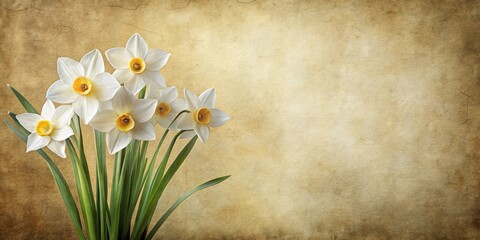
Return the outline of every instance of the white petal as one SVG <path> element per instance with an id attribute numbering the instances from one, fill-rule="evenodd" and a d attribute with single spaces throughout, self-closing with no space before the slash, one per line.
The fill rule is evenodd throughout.
<path id="1" fill-rule="evenodd" d="M 152 99 L 156 99 L 158 100 L 160 98 L 163 88 L 162 88 L 158 86 L 153 85 L 148 88 L 147 89 L 146 94 L 146 98 Z"/>
<path id="2" fill-rule="evenodd" d="M 35 132 L 35 127 L 38 121 L 42 120 L 42 118 L 40 115 L 33 113 L 23 113 L 21 114 L 16 115 L 16 116 L 17 119 L 24 128 L 30 132 Z"/>
<path id="3" fill-rule="evenodd" d="M 74 91 L 72 86 L 64 83 L 62 80 L 57 80 L 51 85 L 47 91 L 46 96 L 46 98 L 52 101 L 64 104 L 72 103 L 73 102 L 78 98 L 78 94 Z"/>
<path id="4" fill-rule="evenodd" d="M 185 98 L 187 102 L 188 106 L 190 110 L 196 110 L 201 107 L 201 103 L 199 99 L 196 94 L 186 88 L 185 87 L 184 92 Z"/>
<path id="5" fill-rule="evenodd" d="M 207 108 L 212 108 L 214 107 L 215 99 L 215 90 L 214 88 L 210 88 L 203 92 L 199 97 L 199 98 L 201 102 L 201 106 Z"/>
<path id="6" fill-rule="evenodd" d="M 145 59 L 146 56 L 148 51 L 148 46 L 142 37 L 137 33 L 135 33 L 135 34 L 131 36 L 127 43 L 126 47 L 134 56 L 135 57 L 143 59 Z"/>
<path id="7" fill-rule="evenodd" d="M 56 154 L 62 158 L 66 158 L 67 156 L 65 153 L 65 141 L 49 141 L 51 142 L 47 145 L 48 149 Z"/>
<path id="8" fill-rule="evenodd" d="M 116 92 L 120 87 L 120 85 L 116 80 L 110 73 L 104 72 L 103 73 L 97 74 L 97 75 L 92 81 L 92 89 L 93 93 L 97 99 L 101 101 L 105 101 L 109 100 L 114 96 Z"/>
<path id="9" fill-rule="evenodd" d="M 74 110 L 77 115 L 82 119 L 85 124 L 88 124 L 93 117 L 97 112 L 99 107 L 99 103 L 98 100 L 92 97 L 79 96 L 79 98 L 73 104 Z"/>
<path id="10" fill-rule="evenodd" d="M 170 107 L 172 108 L 172 112 L 174 112 L 176 114 L 184 110 L 187 110 L 187 104 L 185 100 L 180 98 L 177 98 L 170 103 Z"/>
<path id="11" fill-rule="evenodd" d="M 108 101 L 99 102 L 99 111 L 111 110 L 113 109 L 112 105 L 112 101 L 110 100 Z"/>
<path id="12" fill-rule="evenodd" d="M 214 109 L 210 109 L 211 113 L 211 120 L 209 126 L 213 127 L 217 127 L 221 126 L 227 122 L 230 118 L 230 116 L 224 112 L 218 109 L 212 108 Z"/>
<path id="13" fill-rule="evenodd" d="M 118 47 L 116 48 L 112 48 L 106 51 L 105 54 L 107 59 L 112 66 L 116 69 L 125 69 L 129 67 L 129 63 L 130 59 L 128 57 L 125 52 L 125 48 L 122 48 Z"/>
<path id="14" fill-rule="evenodd" d="M 171 86 L 162 90 L 161 91 L 160 95 L 157 100 L 160 102 L 163 102 L 170 103 L 175 100 L 178 96 L 178 92 L 176 87 L 175 86 Z"/>
<path id="15" fill-rule="evenodd" d="M 136 123 L 142 123 L 147 121 L 150 120 L 154 113 L 157 105 L 157 100 L 149 99 L 136 99 L 133 103 L 132 107 L 130 111 L 130 114 L 133 118 Z"/>
<path id="16" fill-rule="evenodd" d="M 126 112 L 129 112 L 135 100 L 135 96 L 124 87 L 122 87 L 118 89 L 116 93 L 112 99 L 112 107 L 115 112 L 119 114 L 122 114 Z"/>
<path id="17" fill-rule="evenodd" d="M 128 69 L 118 69 L 113 72 L 113 75 L 115 78 L 119 83 L 123 83 L 133 81 L 136 75 L 131 70 L 127 68 Z"/>
<path id="18" fill-rule="evenodd" d="M 161 73 L 158 71 L 153 71 L 145 70 L 141 75 L 146 85 L 152 85 L 157 86 L 163 88 L 167 87 L 166 86 L 165 80 Z"/>
<path id="19" fill-rule="evenodd" d="M 158 115 L 154 114 L 150 120 L 151 124 L 154 126 L 158 123 L 158 119 L 160 118 Z"/>
<path id="20" fill-rule="evenodd" d="M 50 142 L 51 138 L 48 136 L 43 136 L 45 137 L 40 136 L 35 133 L 33 133 L 29 135 L 27 141 L 27 152 L 35 150 L 37 150 L 46 146 Z"/>
<path id="21" fill-rule="evenodd" d="M 115 122 L 118 115 L 115 111 L 111 110 L 106 110 L 98 113 L 95 116 L 90 122 L 89 124 L 94 128 L 100 131 L 104 132 L 108 132 L 116 126 Z"/>
<path id="22" fill-rule="evenodd" d="M 132 138 L 131 134 L 124 132 L 121 131 L 116 128 L 115 128 L 108 132 L 108 133 L 106 137 L 107 146 L 110 153 L 111 154 L 113 154 L 123 149 L 124 148 L 131 142 Z"/>
<path id="23" fill-rule="evenodd" d="M 91 79 L 95 78 L 96 75 L 100 73 L 105 72 L 104 62 L 101 54 L 99 50 L 95 49 L 84 55 L 80 61 L 85 71 L 85 77 L 86 77 L 91 80 Z"/>
<path id="24" fill-rule="evenodd" d="M 47 146 L 50 150 L 59 156 L 63 158 L 66 158 L 65 150 L 66 142 L 64 141 L 50 141 L 50 142 Z"/>
<path id="25" fill-rule="evenodd" d="M 190 131 L 186 131 L 180 134 L 179 138 L 181 139 L 190 138 L 191 138 L 197 135 L 195 131 L 191 130 Z"/>
<path id="26" fill-rule="evenodd" d="M 203 125 L 199 124 L 195 124 L 194 131 L 195 129 L 195 131 L 202 143 L 206 143 L 207 140 L 209 136 L 210 130 L 208 126 Z"/>
<path id="27" fill-rule="evenodd" d="M 185 113 L 181 115 L 177 120 L 178 121 L 177 128 L 184 130 L 188 130 L 193 129 L 196 124 L 195 120 L 193 118 L 193 113 Z"/>
<path id="28" fill-rule="evenodd" d="M 60 78 L 65 84 L 69 85 L 73 84 L 73 82 L 76 78 L 80 76 L 84 76 L 84 70 L 82 65 L 78 62 L 72 59 L 64 57 L 62 57 L 57 60 L 57 71 Z"/>
<path id="29" fill-rule="evenodd" d="M 130 64 L 130 60 L 133 58 L 135 58 L 134 54 L 127 48 L 125 48 L 125 54 L 129 60 L 128 60 Z"/>
<path id="30" fill-rule="evenodd" d="M 174 121 L 176 114 L 169 114 L 168 116 L 161 118 L 163 117 L 159 117 L 159 118 L 157 121 L 162 127 L 167 128 L 173 131 L 181 130 L 178 127 L 178 125 L 180 118 L 178 118 Z"/>
<path id="31" fill-rule="evenodd" d="M 146 69 L 152 71 L 157 71 L 161 69 L 167 62 L 171 54 L 167 52 L 162 50 L 154 49 L 149 49 L 145 61 L 146 65 Z"/>
<path id="32" fill-rule="evenodd" d="M 52 120 L 53 114 L 55 110 L 55 107 L 53 103 L 49 100 L 47 100 L 44 104 L 42 108 L 41 115 L 44 119 L 51 120 Z"/>
<path id="33" fill-rule="evenodd" d="M 155 130 L 153 126 L 150 122 L 138 123 L 136 122 L 134 127 L 130 132 L 132 133 L 132 137 L 135 139 L 145 141 L 155 140 Z"/>
<path id="34" fill-rule="evenodd" d="M 137 94 L 144 86 L 145 88 L 145 84 L 141 76 L 137 75 L 136 75 L 134 80 L 129 81 L 124 83 L 125 88 L 126 88 L 132 92 L 133 94 Z"/>
<path id="35" fill-rule="evenodd" d="M 58 107 L 54 112 L 52 119 L 52 121 L 53 125 L 57 128 L 61 128 L 70 122 L 71 118 L 73 117 L 74 111 L 72 106 L 70 105 L 65 105 Z"/>
<path id="36" fill-rule="evenodd" d="M 71 127 L 67 125 L 59 129 L 55 129 L 50 136 L 54 141 L 62 141 L 73 135 L 74 135 L 74 133 Z"/>
<path id="37" fill-rule="evenodd" d="M 175 123 L 172 124 L 172 122 L 175 116 L 173 114 L 169 114 L 169 115 L 164 117 L 160 117 L 156 115 L 156 122 L 164 128 L 169 128 L 170 125 L 170 129 L 175 130 L 173 129 L 177 129 L 177 124 Z M 178 118 L 177 121 L 175 122 L 178 122 Z"/>

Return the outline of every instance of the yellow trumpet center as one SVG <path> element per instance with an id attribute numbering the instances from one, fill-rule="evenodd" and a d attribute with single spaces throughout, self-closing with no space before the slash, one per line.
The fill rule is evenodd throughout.
<path id="1" fill-rule="evenodd" d="M 119 130 L 125 132 L 129 131 L 134 128 L 135 123 L 134 119 L 127 113 L 125 113 L 120 115 L 119 115 L 116 120 L 116 124 Z"/>
<path id="2" fill-rule="evenodd" d="M 205 125 L 207 125 L 210 123 L 211 119 L 211 112 L 209 109 L 205 108 L 201 108 L 196 111 L 195 111 L 194 115 L 194 119 L 197 123 Z"/>
<path id="3" fill-rule="evenodd" d="M 139 74 L 141 73 L 145 70 L 146 66 L 144 60 L 140 58 L 132 58 L 129 65 L 132 72 L 137 73 L 135 74 Z"/>
<path id="4" fill-rule="evenodd" d="M 156 110 L 156 114 L 162 117 L 163 117 L 167 116 L 171 111 L 171 108 L 169 104 L 164 102 L 160 102 L 157 106 Z"/>
<path id="5" fill-rule="evenodd" d="M 49 120 L 41 120 L 39 121 L 38 121 L 35 127 L 35 129 L 36 133 L 40 136 L 48 136 L 52 133 L 53 129 L 53 127 Z"/>
<path id="6" fill-rule="evenodd" d="M 84 77 L 79 77 L 75 79 L 72 86 L 76 93 L 83 95 L 87 95 L 91 92 L 92 88 L 92 84 L 90 80 L 88 78 Z"/>

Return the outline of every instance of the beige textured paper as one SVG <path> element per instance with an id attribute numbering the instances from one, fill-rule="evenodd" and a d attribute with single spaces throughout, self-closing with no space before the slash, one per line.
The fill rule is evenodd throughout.
<path id="1" fill-rule="evenodd" d="M 217 89 L 217 107 L 229 113 L 233 118 L 223 127 L 214 129 L 207 144 L 198 144 L 167 190 L 158 212 L 162 212 L 182 193 L 211 178 L 228 174 L 233 176 L 222 184 L 195 195 L 181 206 L 160 230 L 159 239 L 480 239 L 480 94 L 480 4 L 475 1 L 254 1 L 232 0 L 218 1 L 17 1 L 1 0 L 0 43 L 1 118 L 8 119 L 7 111 L 21 112 L 22 108 L 5 86 L 8 82 L 27 96 L 39 108 L 43 105 L 46 89 L 57 79 L 56 64 L 57 57 L 66 56 L 78 60 L 89 50 L 124 46 L 129 37 L 136 31 L 143 36 L 151 48 L 165 49 L 172 53 L 171 59 L 162 71 L 169 85 L 189 88 L 198 93 L 209 87 Z M 25 154 L 25 145 L 1 123 L 0 130 L 0 239 L 72 239 L 74 234 L 66 209 L 46 165 L 36 153 Z M 69 161 L 53 158 L 72 185 L 73 178 Z M 84 128 L 91 145 L 87 150 L 92 170 L 94 165 L 92 134 L 90 128 Z"/>

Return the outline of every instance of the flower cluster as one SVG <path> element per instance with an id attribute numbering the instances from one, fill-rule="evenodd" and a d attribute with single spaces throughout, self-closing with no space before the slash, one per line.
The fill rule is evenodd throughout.
<path id="1" fill-rule="evenodd" d="M 113 154 L 123 149 L 134 139 L 145 141 L 156 139 L 154 125 L 159 125 L 170 130 L 185 130 L 180 137 L 187 138 L 197 135 L 204 144 L 210 135 L 210 127 L 217 127 L 223 125 L 230 117 L 221 110 L 214 108 L 215 100 L 215 91 L 212 87 L 198 96 L 188 89 L 184 89 L 185 100 L 178 97 L 177 87 L 167 87 L 160 70 L 167 62 L 170 56 L 168 52 L 156 49 L 149 49 L 147 44 L 137 32 L 128 41 L 125 48 L 118 47 L 107 50 L 105 54 L 108 61 L 116 70 L 111 74 L 105 71 L 105 66 L 101 52 L 96 49 L 91 51 L 81 58 L 80 62 L 64 57 L 59 58 L 57 62 L 57 68 L 59 79 L 50 86 L 46 94 L 47 100 L 40 115 L 31 113 L 19 114 L 17 118 L 21 125 L 32 134 L 28 135 L 27 146 L 27 152 L 47 146 L 50 150 L 59 156 L 65 158 L 65 140 L 74 134 L 70 125 L 71 118 L 76 114 L 85 123 L 97 130 L 106 133 L 106 141 L 109 152 Z M 64 104 L 56 109 L 52 102 Z"/>

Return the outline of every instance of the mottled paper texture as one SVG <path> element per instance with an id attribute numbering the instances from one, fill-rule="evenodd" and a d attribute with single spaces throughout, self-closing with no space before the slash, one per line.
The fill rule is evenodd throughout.
<path id="1" fill-rule="evenodd" d="M 113 47 L 122 47 L 133 33 L 139 32 L 151 48 L 165 49 L 173 54 L 162 71 L 168 84 L 189 88 L 198 93 L 210 87 L 217 89 L 217 107 L 229 113 L 232 118 L 225 126 L 213 130 L 207 144 L 197 144 L 185 164 L 174 178 L 159 206 L 155 219 L 184 192 L 209 179 L 228 174 L 233 175 L 226 182 L 197 194 L 180 206 L 155 236 L 159 239 L 480 239 L 480 55 L 480 3 L 476 1 L 265 1 L 258 0 L 191 1 L 17 1 L 1 0 L 0 44 L 1 118 L 8 119 L 7 111 L 22 112 L 22 107 L 4 85 L 9 83 L 27 96 L 38 109 L 43 105 L 47 88 L 57 79 L 56 62 L 58 57 L 66 56 L 77 60 L 96 47 L 102 52 Z M 75 235 L 66 210 L 46 164 L 36 153 L 25 154 L 25 145 L 2 124 L 0 128 L 0 239 L 73 239 Z M 85 127 L 90 168 L 94 177 L 94 154 L 92 130 Z M 70 161 L 54 157 L 55 161 L 73 187 L 73 178 Z M 109 158 L 109 169 L 114 164 Z"/>

